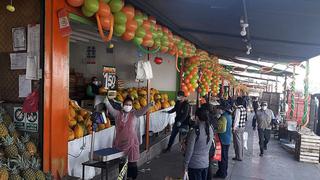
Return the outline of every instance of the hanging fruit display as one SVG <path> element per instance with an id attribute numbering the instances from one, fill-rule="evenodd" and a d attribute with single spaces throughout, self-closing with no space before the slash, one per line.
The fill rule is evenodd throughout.
<path id="1" fill-rule="evenodd" d="M 208 63 L 204 63 L 202 66 L 202 73 L 200 81 L 200 85 L 199 92 L 202 97 L 206 95 L 210 92 L 210 89 L 212 80 L 213 76 L 212 78 L 213 73 L 211 69 L 209 69 L 207 65 L 208 65 Z"/>
<path id="2" fill-rule="evenodd" d="M 197 56 L 193 56 L 185 61 L 184 71 L 183 78 L 181 86 L 181 90 L 184 91 L 185 95 L 188 96 L 190 95 L 190 92 L 194 92 L 195 90 L 198 86 L 198 81 L 199 77 L 198 72 L 198 67 L 200 63 L 199 59 Z"/>

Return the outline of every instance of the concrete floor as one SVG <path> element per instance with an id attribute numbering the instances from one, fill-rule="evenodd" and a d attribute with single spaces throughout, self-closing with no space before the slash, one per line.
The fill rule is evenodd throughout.
<path id="1" fill-rule="evenodd" d="M 245 159 L 241 162 L 236 162 L 231 160 L 234 155 L 234 151 L 233 147 L 230 147 L 229 158 L 229 175 L 226 179 L 237 180 L 284 180 L 288 179 L 293 180 L 316 180 L 320 179 L 320 164 L 315 164 L 301 163 L 294 159 L 294 155 L 289 153 L 280 146 L 279 142 L 272 137 L 267 150 L 263 158 L 259 156 L 258 136 L 257 131 L 254 132 L 250 127 L 251 123 L 249 120 L 247 131 L 249 134 L 248 149 L 245 153 Z M 149 163 L 142 166 L 140 169 L 138 180 L 164 180 L 166 176 L 169 176 L 177 178 L 181 177 L 182 173 L 182 165 L 183 157 L 176 146 L 169 154 L 162 154 L 158 157 L 154 159 Z"/>

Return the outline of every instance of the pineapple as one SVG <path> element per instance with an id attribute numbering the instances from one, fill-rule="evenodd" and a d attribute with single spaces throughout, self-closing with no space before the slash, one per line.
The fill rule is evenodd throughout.
<path id="1" fill-rule="evenodd" d="M 10 127 L 8 126 L 12 123 L 12 119 L 8 113 L 5 113 L 3 117 L 4 121 L 3 119 L 3 122 L 6 127 Z"/>
<path id="2" fill-rule="evenodd" d="M 4 123 L 4 117 L 3 119 L 4 114 L 0 114 L 0 138 L 2 138 L 8 136 L 9 132 L 8 134 L 8 130 L 5 124 Z"/>
<path id="3" fill-rule="evenodd" d="M 18 170 L 16 165 L 11 168 L 11 162 L 12 161 L 8 160 L 8 168 L 10 173 L 9 180 L 22 180 L 22 178 L 19 174 L 19 170 Z"/>
<path id="4" fill-rule="evenodd" d="M 30 137 L 27 133 L 22 137 L 21 138 L 22 141 L 25 145 L 27 150 L 31 155 L 32 156 L 36 155 L 37 151 L 37 148 L 35 144 L 31 141 L 30 142 Z"/>
<path id="5" fill-rule="evenodd" d="M 24 159 L 29 160 L 31 159 L 31 155 L 27 150 L 26 152 L 26 148 L 24 144 L 18 139 L 17 141 L 17 145 L 19 153 Z"/>
<path id="6" fill-rule="evenodd" d="M 33 169 L 35 173 L 35 175 L 37 180 L 46 180 L 46 176 L 45 173 L 40 170 L 40 163 L 39 159 L 35 158 L 34 159 L 33 157 L 32 162 L 31 164 Z"/>
<path id="7" fill-rule="evenodd" d="M 6 160 L 5 153 L 3 148 L 0 148 L 0 161 L 2 161 Z"/>
<path id="8" fill-rule="evenodd" d="M 4 146 L 5 146 L 5 149 L 4 150 L 7 157 L 8 158 L 14 158 L 18 156 L 18 149 L 16 145 L 15 146 L 13 137 L 7 136 L 6 138 L 2 138 Z"/>
<path id="9" fill-rule="evenodd" d="M 9 173 L 7 168 L 6 165 L 1 162 L 0 163 L 0 180 L 8 180 L 9 176 Z"/>
<path id="10" fill-rule="evenodd" d="M 18 131 L 16 131 L 14 123 L 11 123 L 8 127 L 9 132 L 10 136 L 12 136 L 14 138 L 15 142 L 16 144 L 19 137 L 20 136 Z"/>
<path id="11" fill-rule="evenodd" d="M 35 173 L 33 169 L 32 170 L 30 161 L 25 159 L 19 155 L 18 154 L 18 158 L 12 161 L 14 162 L 18 165 L 21 170 L 21 172 L 22 178 L 23 178 L 27 180 L 36 180 Z"/>

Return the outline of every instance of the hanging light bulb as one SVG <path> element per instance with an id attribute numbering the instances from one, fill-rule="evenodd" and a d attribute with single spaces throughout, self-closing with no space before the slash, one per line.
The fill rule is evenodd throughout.
<path id="1" fill-rule="evenodd" d="M 9 2 L 11 3 L 7 5 L 6 8 L 8 11 L 13 12 L 15 11 L 15 7 L 13 5 L 12 0 Z"/>

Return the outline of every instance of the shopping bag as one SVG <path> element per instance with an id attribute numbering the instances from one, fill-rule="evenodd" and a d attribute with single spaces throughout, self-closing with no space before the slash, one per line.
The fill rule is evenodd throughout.
<path id="1" fill-rule="evenodd" d="M 22 112 L 26 113 L 30 113 L 37 112 L 38 110 L 39 94 L 39 92 L 40 91 L 36 90 L 34 91 L 30 94 L 28 95 L 24 101 L 23 105 Z"/>
<path id="2" fill-rule="evenodd" d="M 248 149 L 247 143 L 248 139 L 248 132 L 244 132 L 243 137 L 244 147 L 247 151 Z"/>
<path id="3" fill-rule="evenodd" d="M 222 149 L 221 142 L 218 135 L 216 133 L 214 137 L 215 145 L 215 152 L 213 157 L 212 158 L 213 161 L 221 161 L 222 156 L 221 158 Z"/>
<path id="4" fill-rule="evenodd" d="M 184 174 L 183 180 L 189 180 L 188 172 L 186 170 Z"/>

